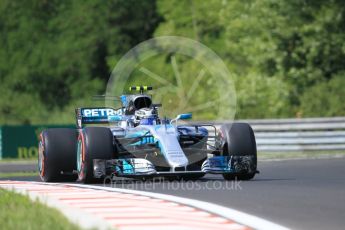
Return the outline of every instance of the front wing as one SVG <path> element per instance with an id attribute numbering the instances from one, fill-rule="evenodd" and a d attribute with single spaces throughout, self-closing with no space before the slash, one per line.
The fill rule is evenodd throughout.
<path id="1" fill-rule="evenodd" d="M 206 159 L 199 170 L 193 171 L 187 171 L 187 168 L 172 168 L 168 171 L 158 171 L 153 163 L 143 158 L 130 158 L 106 160 L 98 159 L 94 159 L 94 177 L 101 178 L 108 176 L 117 177 L 152 177 L 175 176 L 200 173 L 221 174 L 229 174 L 240 175 L 252 173 L 256 173 L 256 163 L 253 156 L 246 155 L 244 156 L 217 156 Z"/>

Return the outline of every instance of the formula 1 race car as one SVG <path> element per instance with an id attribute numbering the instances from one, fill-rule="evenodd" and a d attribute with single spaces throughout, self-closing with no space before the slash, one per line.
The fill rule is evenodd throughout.
<path id="1" fill-rule="evenodd" d="M 92 183 L 107 178 L 115 179 L 119 177 L 139 178 L 158 177 L 192 180 L 200 178 L 207 174 L 222 174 L 225 180 L 239 179 L 244 180 L 251 180 L 257 172 L 257 155 L 255 137 L 252 129 L 247 123 L 238 123 L 224 124 L 217 127 L 212 124 L 196 124 L 188 123 L 179 125 L 179 120 L 186 120 L 192 118 L 192 113 L 180 114 L 174 119 L 163 118 L 159 116 L 158 110 L 161 105 L 152 103 L 152 96 L 144 93 L 153 87 L 142 86 L 130 87 L 130 91 L 140 91 L 136 93 L 118 97 L 123 107 L 116 109 L 104 107 L 100 108 L 76 108 L 77 129 L 57 128 L 44 130 L 40 135 L 38 166 L 41 179 L 45 182 L 78 180 L 83 183 Z"/>

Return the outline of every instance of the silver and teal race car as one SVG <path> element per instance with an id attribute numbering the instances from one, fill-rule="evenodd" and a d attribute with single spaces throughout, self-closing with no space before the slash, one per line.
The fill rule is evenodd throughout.
<path id="1" fill-rule="evenodd" d="M 255 137 L 252 129 L 247 123 L 239 123 L 223 124 L 217 127 L 213 124 L 195 123 L 189 123 L 179 124 L 179 121 L 191 119 L 193 114 L 187 113 L 178 115 L 172 119 L 159 117 L 159 110 L 161 104 L 152 104 L 152 97 L 144 92 L 152 89 L 152 87 L 142 86 L 129 87 L 131 91 L 139 91 L 134 94 L 120 96 L 121 108 L 116 109 L 103 107 L 99 108 L 76 108 L 76 129 L 57 128 L 44 130 L 40 135 L 38 166 L 41 179 L 46 182 L 77 180 L 83 183 L 91 183 L 109 178 L 114 179 L 121 177 L 137 178 L 144 179 L 152 177 L 159 177 L 192 180 L 200 178 L 207 174 L 222 174 L 225 180 L 239 179 L 244 180 L 251 180 L 257 172 L 257 155 Z"/>

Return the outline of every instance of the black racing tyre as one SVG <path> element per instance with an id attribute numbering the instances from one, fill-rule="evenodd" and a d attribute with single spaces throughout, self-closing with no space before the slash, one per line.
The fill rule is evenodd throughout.
<path id="1" fill-rule="evenodd" d="M 112 133 L 110 129 L 105 127 L 86 127 L 79 132 L 77 146 L 77 161 L 78 181 L 88 184 L 89 183 L 96 183 L 101 182 L 101 179 L 94 178 L 93 171 L 93 159 L 112 159 L 114 154 L 113 141 L 113 137 Z"/>
<path id="2" fill-rule="evenodd" d="M 75 181 L 77 177 L 72 173 L 76 168 L 76 141 L 77 133 L 75 129 L 62 128 L 46 129 L 40 135 L 40 139 L 38 149 L 39 149 L 38 164 L 39 174 L 42 181 L 49 182 Z"/>
<path id="3" fill-rule="evenodd" d="M 239 179 L 240 180 L 249 180 L 254 178 L 256 172 L 257 162 L 257 151 L 255 138 L 253 130 L 249 124 L 245 123 L 234 123 L 232 124 L 225 124 L 220 127 L 220 131 L 222 134 L 224 142 L 223 149 L 223 155 L 229 155 L 227 156 L 234 155 L 241 156 L 246 155 L 253 156 L 254 162 L 253 161 L 254 167 L 254 172 L 252 173 L 236 175 L 227 174 L 223 174 L 224 179 L 229 180 Z"/>

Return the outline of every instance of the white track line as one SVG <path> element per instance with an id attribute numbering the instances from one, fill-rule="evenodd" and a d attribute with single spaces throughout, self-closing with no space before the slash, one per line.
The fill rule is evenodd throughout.
<path id="1" fill-rule="evenodd" d="M 162 194 L 132 190 L 88 185 L 52 183 L 13 181 L 0 181 L 0 187 L 8 189 L 13 189 L 18 192 L 29 195 L 30 198 L 34 200 L 38 199 L 49 206 L 57 208 L 67 217 L 72 221 L 84 228 L 109 229 L 114 227 L 121 230 L 140 229 L 168 229 L 168 227 L 175 229 L 246 229 L 250 228 L 259 229 L 269 229 L 286 230 L 287 228 L 257 217 L 232 209 L 206 202 Z"/>

